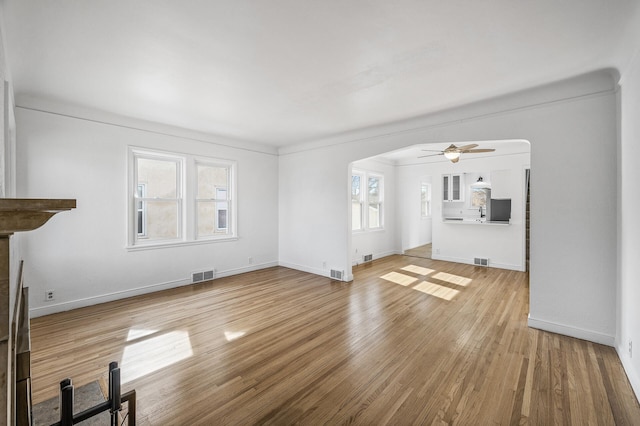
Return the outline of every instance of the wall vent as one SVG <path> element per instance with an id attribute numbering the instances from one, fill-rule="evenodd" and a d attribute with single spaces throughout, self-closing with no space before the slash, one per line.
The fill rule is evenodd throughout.
<path id="1" fill-rule="evenodd" d="M 372 261 L 372 256 L 374 255 L 370 254 L 367 254 L 369 255 L 364 255 L 363 257 L 363 261 L 366 262 Z"/>
<path id="2" fill-rule="evenodd" d="M 192 274 L 192 281 L 193 283 L 210 280 L 214 279 L 214 270 L 207 270 L 209 271 L 196 272 Z"/>
<path id="3" fill-rule="evenodd" d="M 483 266 L 489 266 L 489 259 L 487 258 L 474 258 L 474 265 Z"/>
<path id="4" fill-rule="evenodd" d="M 344 272 L 345 271 L 340 271 L 331 269 L 330 276 L 333 279 L 339 280 L 343 280 Z"/>

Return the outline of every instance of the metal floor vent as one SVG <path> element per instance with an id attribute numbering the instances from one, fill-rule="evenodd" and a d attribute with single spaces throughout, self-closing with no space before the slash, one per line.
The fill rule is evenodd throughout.
<path id="1" fill-rule="evenodd" d="M 363 257 L 363 261 L 366 262 L 372 261 L 372 254 L 367 254 L 369 255 L 364 255 Z"/>
<path id="2" fill-rule="evenodd" d="M 474 265 L 481 266 L 488 266 L 489 264 L 489 259 L 487 258 L 474 258 Z"/>
<path id="3" fill-rule="evenodd" d="M 339 280 L 343 280 L 344 272 L 345 271 L 340 271 L 331 269 L 330 273 L 330 277 L 333 279 Z"/>
<path id="4" fill-rule="evenodd" d="M 212 280 L 214 277 L 214 270 L 208 270 L 210 271 L 205 271 L 193 273 L 192 276 L 192 282 L 195 282 L 194 283 L 203 281 Z"/>

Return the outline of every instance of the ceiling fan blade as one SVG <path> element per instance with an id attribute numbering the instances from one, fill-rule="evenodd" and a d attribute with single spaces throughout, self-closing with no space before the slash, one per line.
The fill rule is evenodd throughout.
<path id="1" fill-rule="evenodd" d="M 474 148 L 478 146 L 478 144 L 469 144 L 467 145 L 456 148 L 460 152 L 466 152 L 469 150 Z"/>
<path id="2" fill-rule="evenodd" d="M 426 151 L 433 152 L 443 153 L 443 151 L 441 150 L 436 150 L 422 149 L 422 151 Z"/>
<path id="3" fill-rule="evenodd" d="M 445 155 L 441 152 L 437 154 L 423 155 L 425 156 L 419 156 L 416 158 L 423 158 L 436 156 Z"/>
<path id="4" fill-rule="evenodd" d="M 496 150 L 494 149 L 473 149 L 465 151 L 465 153 L 478 153 L 489 152 L 493 152 Z"/>

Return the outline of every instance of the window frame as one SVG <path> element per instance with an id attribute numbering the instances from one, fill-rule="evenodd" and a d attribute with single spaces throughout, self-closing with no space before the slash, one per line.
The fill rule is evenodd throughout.
<path id="1" fill-rule="evenodd" d="M 351 172 L 350 186 L 351 202 L 351 220 L 353 233 L 372 232 L 380 231 L 385 229 L 385 207 L 384 209 L 385 202 L 384 191 L 385 180 L 384 173 L 356 169 Z M 377 205 L 379 206 L 378 218 L 379 222 L 379 226 L 372 227 L 370 223 L 369 211 L 371 203 L 369 199 L 369 178 L 378 179 L 378 189 L 379 193 Z M 360 176 L 360 183 L 361 229 L 353 229 L 353 175 Z"/>
<path id="2" fill-rule="evenodd" d="M 194 239 L 200 241 L 205 241 L 224 240 L 236 238 L 235 229 L 236 218 L 235 177 L 235 172 L 236 164 L 234 161 L 210 158 L 206 157 L 195 157 L 194 174 L 194 212 Z M 218 214 L 220 209 L 216 206 L 214 222 L 216 231 L 227 229 L 227 233 L 216 235 L 198 235 L 198 203 L 201 201 L 218 201 L 217 197 L 213 199 L 199 198 L 198 193 L 197 169 L 199 165 L 212 167 L 227 168 L 227 178 L 226 197 L 225 201 L 227 204 L 226 228 L 220 228 Z M 214 190 L 217 195 L 219 189 L 223 189 L 223 187 L 215 186 Z"/>
<path id="3" fill-rule="evenodd" d="M 384 228 L 384 176 L 378 173 L 366 173 L 366 189 L 367 187 L 366 200 L 367 211 L 366 218 L 367 216 L 366 229 L 369 230 L 379 230 Z M 379 226 L 371 226 L 370 219 L 370 211 L 372 204 L 369 198 L 370 194 L 370 179 L 378 179 L 378 202 L 376 203 L 378 206 L 378 215 Z"/>
<path id="4" fill-rule="evenodd" d="M 184 158 L 177 154 L 150 150 L 130 149 L 130 178 L 128 183 L 129 191 L 129 207 L 127 210 L 129 213 L 129 223 L 128 242 L 130 247 L 157 246 L 177 243 L 183 241 L 185 237 L 185 228 L 184 224 L 185 210 L 185 165 Z M 138 159 L 174 162 L 176 163 L 176 198 L 171 198 L 161 199 L 157 197 L 146 197 L 142 198 L 138 197 Z M 141 200 L 146 210 L 148 207 L 147 201 L 175 201 L 177 205 L 176 210 L 177 217 L 176 230 L 177 236 L 174 238 L 168 238 L 148 239 L 147 232 L 141 239 L 137 232 L 137 226 L 138 204 Z M 147 222 L 145 217 L 145 226 Z"/>
<path id="5" fill-rule="evenodd" d="M 350 184 L 351 214 L 352 232 L 362 232 L 366 230 L 365 223 L 365 199 L 363 188 L 366 177 L 364 172 L 357 171 L 353 170 L 351 174 Z M 359 176 L 358 196 L 359 200 L 357 204 L 360 206 L 360 216 L 359 220 L 360 226 L 359 228 L 353 229 L 353 207 L 354 203 L 353 184 L 353 180 L 354 176 Z"/>
<path id="6" fill-rule="evenodd" d="M 229 241 L 238 240 L 236 182 L 237 161 L 177 152 L 171 152 L 147 148 L 129 146 L 127 154 L 128 167 L 127 192 L 127 210 L 126 249 L 130 251 Z M 179 199 L 178 212 L 178 238 L 155 239 L 149 240 L 144 238 L 139 238 L 137 225 L 138 205 L 140 199 L 137 195 L 138 186 L 137 163 L 138 158 L 158 160 L 169 160 L 178 162 L 176 195 Z M 219 235 L 203 236 L 198 236 L 197 221 L 197 168 L 198 164 L 210 165 L 228 168 L 227 204 L 227 233 Z M 145 219 L 144 230 L 147 231 Z"/>
<path id="7" fill-rule="evenodd" d="M 429 219 L 427 218 L 432 218 L 432 206 L 433 202 L 432 195 L 432 184 L 428 182 L 421 182 L 420 187 L 420 203 L 421 209 L 420 213 L 422 218 Z M 425 205 L 425 201 L 422 197 L 424 192 L 422 191 L 426 186 L 427 192 L 426 208 Z M 426 209 L 426 214 L 425 212 Z"/>

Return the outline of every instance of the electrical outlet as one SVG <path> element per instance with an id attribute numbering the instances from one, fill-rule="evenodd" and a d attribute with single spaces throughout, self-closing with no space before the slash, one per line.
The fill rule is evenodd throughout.
<path id="1" fill-rule="evenodd" d="M 248 257 L 248 264 L 251 264 L 249 265 L 253 264 L 253 259 L 252 257 Z"/>
<path id="2" fill-rule="evenodd" d="M 326 261 L 323 261 L 322 265 L 323 267 L 323 269 L 326 269 L 327 268 L 327 264 Z"/>
<path id="3" fill-rule="evenodd" d="M 628 345 L 629 357 L 632 358 L 632 340 L 629 340 Z"/>
<path id="4" fill-rule="evenodd" d="M 436 254 L 440 254 L 440 249 L 438 248 L 436 248 L 435 251 Z"/>
<path id="5" fill-rule="evenodd" d="M 51 289 L 45 291 L 45 301 L 51 301 L 55 300 L 55 294 L 53 289 Z"/>

